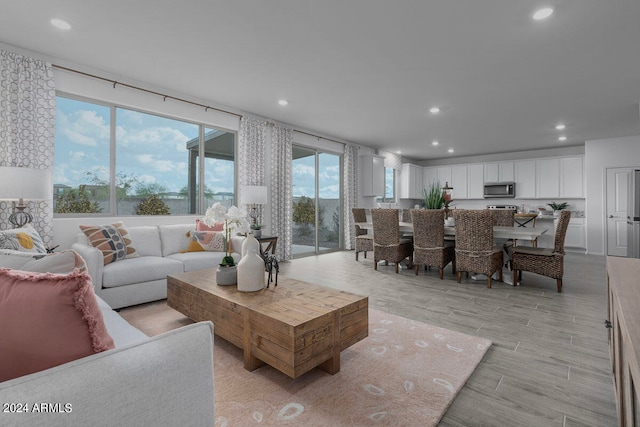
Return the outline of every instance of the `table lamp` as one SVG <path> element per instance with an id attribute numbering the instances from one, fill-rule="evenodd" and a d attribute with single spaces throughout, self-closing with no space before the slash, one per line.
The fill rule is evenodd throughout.
<path id="1" fill-rule="evenodd" d="M 252 220 L 252 226 L 255 226 L 257 223 L 257 219 L 258 215 L 257 210 L 257 205 L 261 205 L 267 203 L 267 186 L 240 185 L 240 199 L 241 203 L 250 205 L 251 209 L 249 215 Z"/>
<path id="2" fill-rule="evenodd" d="M 23 200 L 48 200 L 52 199 L 53 190 L 52 185 L 52 174 L 50 170 L 6 166 L 0 168 L 0 200 L 9 201 L 13 202 L 14 211 L 9 217 L 9 221 L 17 228 L 21 227 L 28 223 L 32 222 L 33 218 L 31 214 L 25 211 L 26 206 Z"/>

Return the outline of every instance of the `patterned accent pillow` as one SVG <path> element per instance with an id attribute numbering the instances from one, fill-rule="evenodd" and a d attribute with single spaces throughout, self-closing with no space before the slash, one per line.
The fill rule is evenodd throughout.
<path id="1" fill-rule="evenodd" d="M 223 231 L 224 229 L 224 223 L 222 222 L 218 222 L 213 225 L 214 226 L 209 226 L 203 221 L 199 219 L 195 219 L 196 225 L 196 230 L 199 231 Z"/>
<path id="2" fill-rule="evenodd" d="M 84 260 L 78 253 L 73 250 L 65 250 L 50 254 L 44 254 L 28 253 L 16 251 L 0 250 L 0 267 L 31 272 L 63 274 L 69 274 L 76 270 L 83 272 L 88 269 Z"/>
<path id="3" fill-rule="evenodd" d="M 187 233 L 187 235 L 190 239 L 189 247 L 185 252 L 213 251 L 218 252 L 225 252 L 224 243 L 225 239 L 224 232 L 204 231 L 198 231 L 194 230 Z"/>
<path id="4" fill-rule="evenodd" d="M 80 228 L 88 238 L 89 242 L 96 248 L 102 252 L 104 265 L 128 258 L 134 258 L 139 256 L 129 236 L 127 231 L 122 222 L 118 222 L 110 225 L 95 226 L 79 225 Z"/>
<path id="5" fill-rule="evenodd" d="M 46 253 L 46 249 L 44 243 L 36 230 L 30 225 L 28 224 L 21 228 L 6 230 L 0 230 L 0 249 L 7 249 L 33 253 Z"/>

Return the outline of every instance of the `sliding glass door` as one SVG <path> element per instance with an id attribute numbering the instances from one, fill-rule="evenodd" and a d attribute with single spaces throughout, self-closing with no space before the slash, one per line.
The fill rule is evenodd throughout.
<path id="1" fill-rule="evenodd" d="M 293 191 L 293 214 L 292 255 L 296 257 L 337 250 L 342 247 L 341 236 L 342 236 L 341 159 L 339 155 L 322 152 L 306 147 L 294 146 L 292 155 Z"/>

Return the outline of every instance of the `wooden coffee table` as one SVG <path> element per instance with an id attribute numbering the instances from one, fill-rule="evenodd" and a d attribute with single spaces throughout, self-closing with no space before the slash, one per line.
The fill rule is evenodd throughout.
<path id="1" fill-rule="evenodd" d="M 333 375 L 340 371 L 340 351 L 368 336 L 368 298 L 280 276 L 278 280 L 278 286 L 251 293 L 239 292 L 236 286 L 217 286 L 215 279 L 215 268 L 171 275 L 167 277 L 167 304 L 195 321 L 213 320 L 215 334 L 244 349 L 244 367 L 250 372 L 266 363 L 294 379 L 317 366 Z"/>

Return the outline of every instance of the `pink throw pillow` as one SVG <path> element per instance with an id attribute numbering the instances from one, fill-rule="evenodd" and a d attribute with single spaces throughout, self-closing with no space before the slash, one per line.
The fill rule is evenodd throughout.
<path id="1" fill-rule="evenodd" d="M 0 324 L 2 328 L 0 343 L 0 382 L 46 369 L 96 353 L 114 348 L 114 343 L 107 330 L 95 296 L 91 279 L 88 273 L 77 270 L 69 274 L 37 273 L 0 268 Z"/>
<path id="2" fill-rule="evenodd" d="M 224 223 L 220 222 L 216 223 L 212 226 L 209 226 L 201 220 L 200 219 L 196 219 L 196 231 L 223 231 L 224 229 Z"/>

